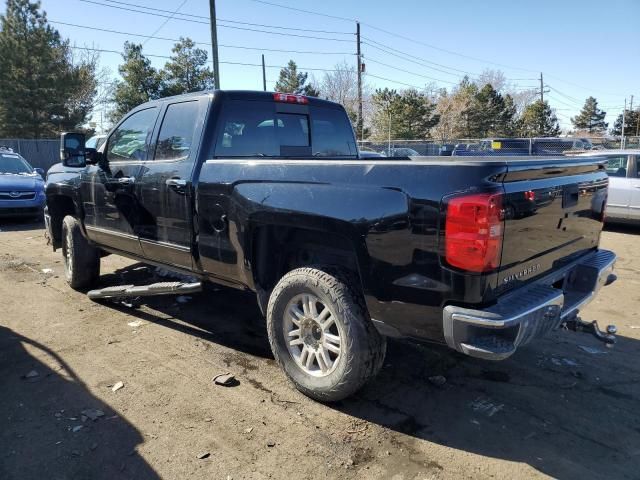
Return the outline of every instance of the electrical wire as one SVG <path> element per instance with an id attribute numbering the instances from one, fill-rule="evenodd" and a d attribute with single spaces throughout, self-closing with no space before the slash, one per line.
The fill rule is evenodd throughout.
<path id="1" fill-rule="evenodd" d="M 86 3 L 90 3 L 102 6 L 162 17 L 170 17 L 185 21 L 190 21 L 196 23 L 210 24 L 210 20 L 208 16 L 178 13 L 170 10 L 160 9 L 132 3 L 113 0 L 105 0 L 119 5 L 111 5 L 100 2 L 96 0 L 78 0 Z M 302 31 L 312 33 L 336 34 L 347 35 L 356 35 L 352 32 L 334 31 L 309 29 L 276 25 L 254 23 L 228 19 L 218 17 L 216 21 L 222 22 L 259 27 L 297 31 Z M 175 15 L 180 15 L 202 20 L 204 22 L 183 18 L 175 17 Z M 126 7 L 133 7 L 151 11 L 135 10 Z M 152 12 L 162 12 L 162 14 L 154 13 Z M 120 5 L 125 5 L 125 8 Z M 164 15 L 165 13 L 170 15 Z"/>
<path id="2" fill-rule="evenodd" d="M 182 2 L 175 11 L 171 14 L 170 18 L 165 19 L 161 25 L 150 35 L 146 37 L 146 40 L 142 43 L 143 47 L 150 39 L 155 38 L 155 35 L 171 20 L 186 3 L 189 0 L 183 0 Z"/>
<path id="3" fill-rule="evenodd" d="M 272 49 L 260 47 L 251 47 L 234 45 L 218 44 L 219 47 L 272 52 L 308 54 L 329 55 L 357 55 L 354 53 L 348 52 L 307 51 L 280 49 Z M 75 24 L 61 21 L 50 20 L 49 23 L 68 26 L 85 29 L 134 37 L 142 37 L 146 39 L 147 35 L 139 34 L 135 33 L 84 25 Z M 182 40 L 173 38 L 154 36 L 155 40 L 178 42 Z M 204 42 L 194 41 L 195 44 L 202 45 L 211 46 L 211 42 Z"/>

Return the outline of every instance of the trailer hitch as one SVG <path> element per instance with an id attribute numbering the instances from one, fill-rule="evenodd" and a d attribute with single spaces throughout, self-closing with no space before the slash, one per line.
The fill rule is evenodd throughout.
<path id="1" fill-rule="evenodd" d="M 565 329 L 577 332 L 591 333 L 595 338 L 603 342 L 605 346 L 611 348 L 616 342 L 617 327 L 614 325 L 608 325 L 606 328 L 606 333 L 600 330 L 597 321 L 587 322 L 584 321 L 577 315 L 572 318 L 564 322 L 563 326 Z"/>

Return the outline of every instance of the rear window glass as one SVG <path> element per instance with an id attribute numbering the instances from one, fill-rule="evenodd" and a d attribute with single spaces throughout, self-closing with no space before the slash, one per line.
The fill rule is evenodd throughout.
<path id="1" fill-rule="evenodd" d="M 352 127 L 345 113 L 339 109 L 325 108 L 320 107 L 312 109 L 312 151 L 314 156 L 357 156 L 357 149 L 354 141 L 354 137 Z"/>
<path id="2" fill-rule="evenodd" d="M 620 177 L 627 177 L 627 156 L 617 156 L 615 157 L 609 157 L 607 163 L 606 169 L 609 176 Z"/>
<path id="3" fill-rule="evenodd" d="M 277 112 L 273 102 L 246 101 L 237 101 L 226 104 L 221 115 L 222 127 L 217 136 L 215 157 L 242 157 L 265 156 L 269 157 L 288 156 L 356 156 L 357 152 L 353 138 L 351 127 L 345 114 L 339 110 L 309 107 L 310 114 Z"/>

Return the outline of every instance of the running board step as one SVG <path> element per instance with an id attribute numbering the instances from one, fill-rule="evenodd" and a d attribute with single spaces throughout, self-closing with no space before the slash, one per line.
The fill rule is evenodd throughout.
<path id="1" fill-rule="evenodd" d="M 202 291 L 202 282 L 189 283 L 177 282 L 161 282 L 148 285 L 143 285 L 139 286 L 133 285 L 127 285 L 108 287 L 101 289 L 89 291 L 87 295 L 91 300 L 125 297 L 138 297 L 162 295 L 183 294 L 190 294 Z"/>

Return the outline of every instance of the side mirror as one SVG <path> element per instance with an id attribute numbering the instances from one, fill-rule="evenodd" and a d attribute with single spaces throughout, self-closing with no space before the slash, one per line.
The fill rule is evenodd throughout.
<path id="1" fill-rule="evenodd" d="M 81 168 L 86 166 L 85 143 L 85 135 L 81 133 L 66 132 L 68 133 L 61 133 L 60 156 L 63 166 Z"/>
<path id="2" fill-rule="evenodd" d="M 34 171 L 40 175 L 44 180 L 45 177 L 45 173 L 44 169 L 40 168 L 34 168 Z"/>
<path id="3" fill-rule="evenodd" d="M 86 160 L 85 160 L 87 164 L 95 165 L 100 163 L 101 162 L 103 157 L 103 153 L 94 148 L 85 148 L 85 154 Z"/>

